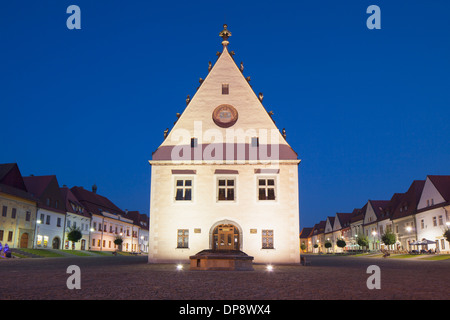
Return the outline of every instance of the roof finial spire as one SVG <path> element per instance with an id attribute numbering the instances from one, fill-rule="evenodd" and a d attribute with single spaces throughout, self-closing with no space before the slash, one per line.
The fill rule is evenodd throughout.
<path id="1" fill-rule="evenodd" d="M 224 29 L 219 33 L 220 38 L 221 36 L 223 40 L 222 43 L 225 48 L 229 43 L 228 38 L 232 35 L 230 31 L 227 28 L 227 24 L 225 24 L 223 25 Z"/>

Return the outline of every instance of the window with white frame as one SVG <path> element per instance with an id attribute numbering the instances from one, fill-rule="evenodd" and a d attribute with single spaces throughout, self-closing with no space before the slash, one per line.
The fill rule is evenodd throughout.
<path id="1" fill-rule="evenodd" d="M 191 178 L 176 178 L 175 181 L 175 200 L 178 201 L 192 201 L 193 183 L 193 179 Z"/>
<path id="2" fill-rule="evenodd" d="M 235 193 L 236 183 L 235 178 L 218 178 L 217 181 L 217 200 L 220 201 L 234 201 L 235 199 Z"/>
<path id="3" fill-rule="evenodd" d="M 276 198 L 276 179 L 272 177 L 268 178 L 264 177 L 260 177 L 256 180 L 258 181 L 257 185 L 258 191 L 258 200 L 275 200 Z"/>

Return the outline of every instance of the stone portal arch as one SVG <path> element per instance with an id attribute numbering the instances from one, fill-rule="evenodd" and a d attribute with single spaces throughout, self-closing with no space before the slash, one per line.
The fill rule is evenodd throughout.
<path id="1" fill-rule="evenodd" d="M 234 221 L 225 219 L 217 222 L 212 225 L 210 229 L 209 236 L 209 248 L 215 250 L 242 250 L 243 242 L 243 234 L 242 229 L 239 224 Z"/>

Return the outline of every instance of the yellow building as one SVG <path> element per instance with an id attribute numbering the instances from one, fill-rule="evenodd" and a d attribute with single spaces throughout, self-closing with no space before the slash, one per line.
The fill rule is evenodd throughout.
<path id="1" fill-rule="evenodd" d="M 16 163 L 0 164 L 0 242 L 4 247 L 7 243 L 10 248 L 32 248 L 35 233 L 37 204 L 36 199 L 28 192 L 19 169 Z"/>

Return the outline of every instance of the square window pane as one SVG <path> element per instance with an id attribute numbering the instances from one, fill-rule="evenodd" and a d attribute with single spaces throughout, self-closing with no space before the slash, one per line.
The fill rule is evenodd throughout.
<path id="1" fill-rule="evenodd" d="M 185 186 L 192 186 L 192 180 L 185 180 Z"/>
<path id="2" fill-rule="evenodd" d="M 259 185 L 261 186 L 265 186 L 266 184 L 266 180 L 264 179 L 259 179 Z"/>
<path id="3" fill-rule="evenodd" d="M 234 186 L 234 180 L 227 180 L 227 186 Z"/>
<path id="4" fill-rule="evenodd" d="M 274 180 L 275 179 L 269 179 L 268 178 L 267 183 L 269 186 L 274 186 L 275 185 Z"/>
<path id="5" fill-rule="evenodd" d="M 183 180 L 177 180 L 176 183 L 177 186 L 183 186 Z"/>
<path id="6" fill-rule="evenodd" d="M 225 180 L 219 180 L 219 186 L 225 186 Z"/>

